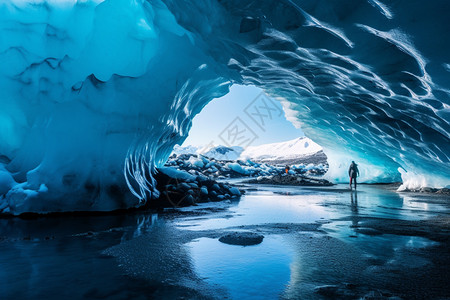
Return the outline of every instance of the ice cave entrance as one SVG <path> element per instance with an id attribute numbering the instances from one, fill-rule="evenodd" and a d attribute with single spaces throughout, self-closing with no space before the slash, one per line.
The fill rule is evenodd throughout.
<path id="1" fill-rule="evenodd" d="M 220 98 L 213 99 L 194 119 L 188 137 L 181 146 L 175 146 L 174 153 L 178 154 L 185 153 L 200 154 L 222 160 L 250 159 L 254 161 L 265 162 L 272 164 L 280 164 L 295 165 L 302 164 L 306 166 L 310 164 L 316 166 L 322 164 L 326 169 L 327 161 L 321 147 L 305 135 L 294 117 L 289 115 L 289 111 L 283 107 L 283 102 L 269 96 L 261 89 L 255 86 L 233 85 L 228 94 Z"/>

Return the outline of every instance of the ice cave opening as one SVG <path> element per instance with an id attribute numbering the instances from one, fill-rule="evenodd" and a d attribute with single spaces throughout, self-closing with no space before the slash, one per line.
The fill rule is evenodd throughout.
<path id="1" fill-rule="evenodd" d="M 448 1 L 395 1 L 388 6 L 376 1 L 360 1 L 357 6 L 351 1 L 268 1 L 203 0 L 194 3 L 175 0 L 142 0 L 32 1 L 14 0 L 0 3 L 0 92 L 0 212 L 7 213 L 89 210 L 93 211 L 135 207 L 157 194 L 152 172 L 166 161 L 174 146 L 185 141 L 194 118 L 213 99 L 226 95 L 232 85 L 253 85 L 262 89 L 268 96 L 280 101 L 290 120 L 301 123 L 301 130 L 324 148 L 330 167 L 327 177 L 336 183 L 346 179 L 345 170 L 352 159 L 361 164 L 362 181 L 371 182 L 403 181 L 403 188 L 448 187 L 450 170 L 449 150 L 450 64 L 450 42 L 444 38 L 449 32 L 447 14 L 435 11 L 448 11 Z"/>
<path id="2" fill-rule="evenodd" d="M 328 167 L 326 156 L 323 152 L 321 147 L 310 138 L 305 136 L 297 119 L 289 117 L 289 110 L 284 108 L 289 103 L 279 101 L 267 95 L 262 89 L 252 85 L 236 85 L 230 87 L 229 93 L 208 103 L 199 114 L 192 119 L 192 126 L 186 139 L 181 145 L 175 145 L 173 155 L 188 154 L 200 155 L 219 160 L 244 161 L 248 160 L 261 163 L 267 163 L 271 165 L 310 165 L 320 165 L 322 174 Z"/>
<path id="3" fill-rule="evenodd" d="M 261 88 L 254 85 L 234 85 L 230 86 L 230 91 L 222 97 L 211 100 L 192 120 L 192 126 L 187 134 L 187 138 L 174 147 L 174 153 L 195 153 L 222 159 L 254 159 L 258 161 L 267 161 L 271 163 L 295 163 L 295 158 L 307 155 L 326 152 L 325 159 L 327 170 L 325 177 L 335 183 L 348 183 L 347 169 L 353 159 L 358 161 L 361 174 L 359 182 L 370 183 L 388 183 L 401 181 L 401 174 L 396 167 L 390 168 L 385 165 L 377 166 L 377 162 L 370 159 L 348 148 L 344 151 L 336 145 L 336 141 L 352 145 L 351 137 L 346 142 L 339 134 L 334 134 L 334 140 L 324 144 L 329 146 L 325 149 L 313 140 L 318 129 L 312 128 L 313 136 L 306 137 L 301 128 L 304 123 L 305 127 L 317 125 L 319 130 L 326 131 L 331 125 L 328 121 L 326 115 L 314 120 L 310 120 L 308 115 L 298 116 L 298 110 L 292 109 L 293 103 L 280 96 L 270 96 Z M 326 136 L 336 130 L 330 127 L 329 132 L 324 134 L 326 140 L 330 138 Z M 319 140 L 322 135 L 318 134 Z"/>

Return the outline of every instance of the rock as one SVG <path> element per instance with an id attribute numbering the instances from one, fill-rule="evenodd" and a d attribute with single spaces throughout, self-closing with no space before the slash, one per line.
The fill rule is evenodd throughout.
<path id="1" fill-rule="evenodd" d="M 214 191 L 220 191 L 220 188 L 218 184 L 217 183 L 213 185 L 211 189 Z"/>
<path id="2" fill-rule="evenodd" d="M 207 195 L 208 194 L 208 190 L 206 186 L 202 186 L 200 190 L 200 193 L 203 195 Z"/>
<path id="3" fill-rule="evenodd" d="M 208 177 L 207 177 L 203 175 L 200 175 L 196 177 L 196 181 L 200 183 L 203 183 L 209 180 Z"/>
<path id="4" fill-rule="evenodd" d="M 195 204 L 195 201 L 193 196 L 192 195 L 188 195 L 184 200 L 183 198 L 184 205 L 191 205 Z"/>
<path id="5" fill-rule="evenodd" d="M 443 189 L 439 189 L 436 193 L 440 194 L 449 195 L 450 195 L 450 189 L 448 188 L 441 188 Z"/>
<path id="6" fill-rule="evenodd" d="M 302 175 L 299 176 L 295 175 L 288 175 L 282 174 L 284 175 L 276 175 L 270 176 L 258 177 L 255 179 L 251 179 L 242 182 L 247 183 L 272 184 L 279 185 L 284 185 L 307 186 L 330 186 L 334 184 L 326 180 L 307 177 Z"/>
<path id="7" fill-rule="evenodd" d="M 433 192 L 433 189 L 428 187 L 422 187 L 420 190 L 420 192 L 431 193 Z"/>
<path id="8" fill-rule="evenodd" d="M 263 240 L 264 236 L 256 233 L 248 232 L 234 232 L 223 236 L 219 238 L 219 241 L 226 244 L 235 245 L 247 246 L 260 244 Z"/>
<path id="9" fill-rule="evenodd" d="M 178 188 L 184 191 L 188 191 L 190 189 L 190 185 L 184 182 L 180 184 L 179 183 Z"/>
<path id="10" fill-rule="evenodd" d="M 233 187 L 229 188 L 230 193 L 235 196 L 240 196 L 241 194 L 241 192 L 236 187 Z"/>
<path id="11" fill-rule="evenodd" d="M 189 183 L 189 184 L 191 188 L 195 188 L 198 189 L 198 185 L 197 184 L 193 182 L 194 183 Z"/>

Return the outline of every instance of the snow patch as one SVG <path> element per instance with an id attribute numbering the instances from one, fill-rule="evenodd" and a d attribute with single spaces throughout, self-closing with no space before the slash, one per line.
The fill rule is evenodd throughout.
<path id="1" fill-rule="evenodd" d="M 265 161 L 293 158 L 312 154 L 316 153 L 322 150 L 322 147 L 307 137 L 301 137 L 285 142 L 265 144 L 258 146 L 250 146 L 245 149 L 241 154 L 240 159 L 250 159 L 258 161 L 264 160 Z"/>

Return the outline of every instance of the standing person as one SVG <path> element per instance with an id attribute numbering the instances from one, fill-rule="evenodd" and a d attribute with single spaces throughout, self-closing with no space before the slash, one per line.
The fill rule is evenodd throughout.
<path id="1" fill-rule="evenodd" d="M 290 165 L 286 165 L 285 168 L 285 173 L 288 174 L 289 174 L 290 167 L 288 166 Z"/>
<path id="2" fill-rule="evenodd" d="M 356 179 L 358 175 L 359 177 L 359 171 L 357 165 L 353 160 L 349 168 L 350 185 L 350 189 L 352 189 L 352 181 L 354 181 L 354 186 L 356 190 L 357 185 L 357 181 Z"/>

